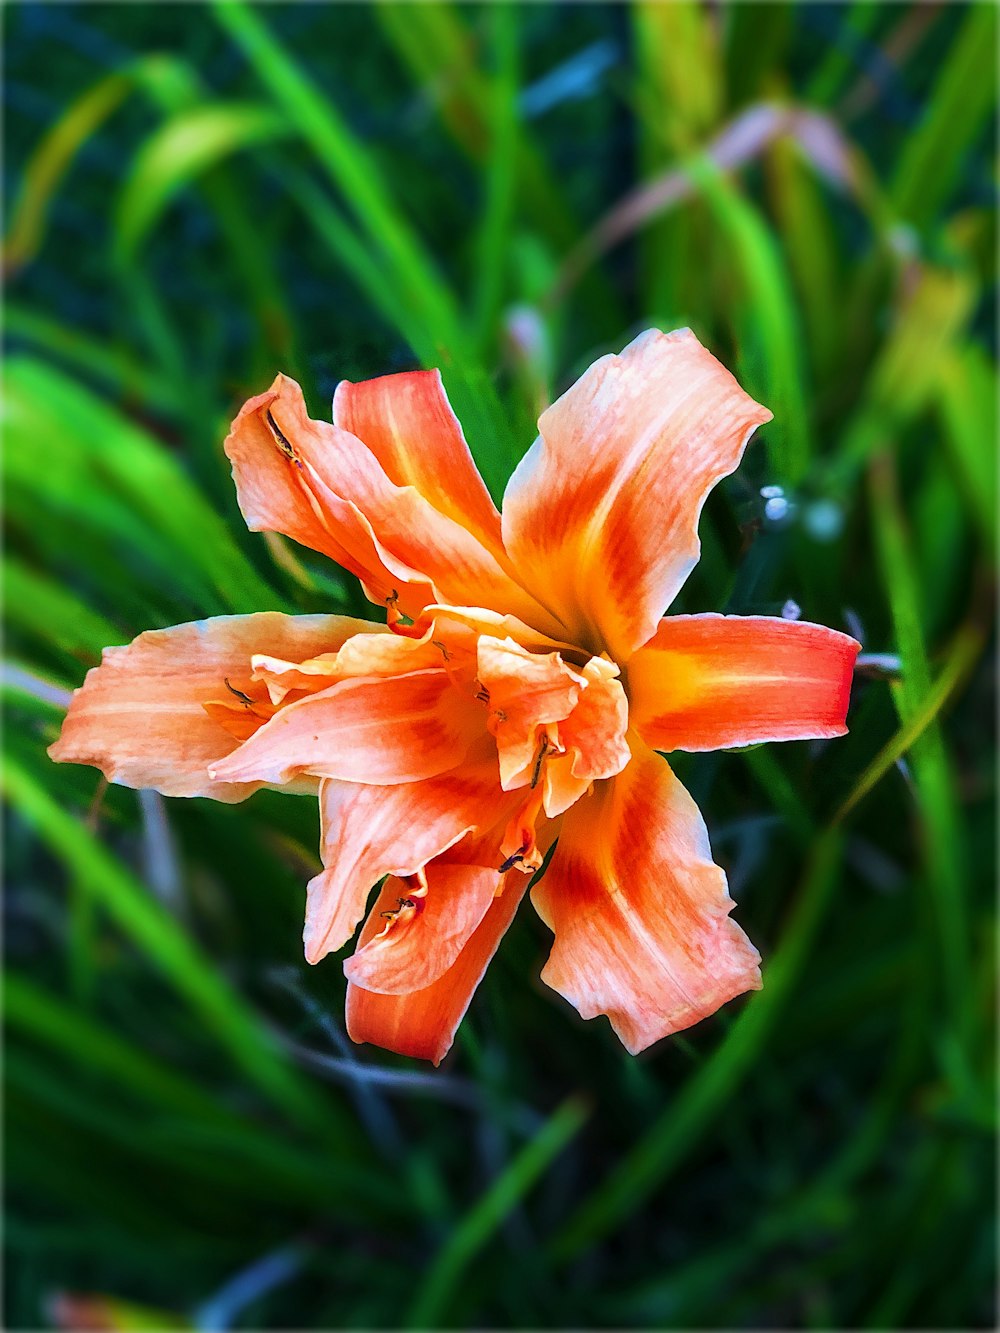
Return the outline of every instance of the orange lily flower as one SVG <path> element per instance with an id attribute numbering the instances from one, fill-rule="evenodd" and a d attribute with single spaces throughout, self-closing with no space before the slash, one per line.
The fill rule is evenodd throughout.
<path id="1" fill-rule="evenodd" d="M 759 954 L 734 920 L 724 872 L 713 863 L 702 815 L 658 751 L 711 749 L 844 734 L 856 641 L 815 624 L 758 616 L 663 615 L 698 559 L 697 517 L 711 486 L 735 469 L 754 429 L 771 418 L 689 331 L 650 330 L 617 355 L 600 358 L 539 420 L 540 435 L 512 476 L 499 514 L 480 478 L 436 372 L 412 372 L 338 386 L 331 425 L 309 419 L 299 385 L 284 376 L 242 408 L 226 441 L 242 512 L 251 530 L 276 531 L 329 556 L 360 578 L 369 599 L 388 608 L 386 625 L 327 615 L 223 617 L 142 634 L 128 646 L 108 649 L 73 700 L 52 758 L 98 766 L 112 782 L 234 802 L 266 785 L 318 793 L 324 870 L 308 884 L 304 952 L 314 964 L 352 938 L 376 883 L 385 880 L 347 963 L 347 1025 L 352 1038 L 439 1063 L 532 877 L 557 838 L 552 860 L 530 897 L 555 939 L 541 978 L 588 1018 L 604 1013 L 631 1053 L 713 1014 L 725 1001 L 760 985 Z"/>

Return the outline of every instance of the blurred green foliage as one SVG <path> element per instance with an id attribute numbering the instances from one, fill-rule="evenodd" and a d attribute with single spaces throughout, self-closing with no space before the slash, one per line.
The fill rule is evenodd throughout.
<path id="1" fill-rule="evenodd" d="M 117 1326 L 286 1327 L 992 1327 L 995 781 L 992 622 L 996 537 L 995 266 L 995 5 L 765 4 L 250 6 L 225 0 L 213 6 L 25 4 L 5 6 L 5 329 L 7 954 L 6 1325 L 80 1324 L 86 1311 L 56 1293 L 99 1294 L 89 1316 Z M 690 324 L 776 418 L 704 510 L 702 558 L 679 609 L 777 613 L 786 600 L 902 662 L 858 675 L 847 740 L 678 758 L 764 961 L 765 990 L 634 1061 L 601 1021 L 587 1026 L 535 980 L 547 948 L 546 930 L 525 909 L 494 964 L 439 1074 L 345 1041 L 340 967 L 301 963 L 302 885 L 316 863 L 315 803 L 263 793 L 237 808 L 106 788 L 93 771 L 47 762 L 64 699 L 106 645 L 186 618 L 266 608 L 365 612 L 353 581 L 303 551 L 243 531 L 220 446 L 229 418 L 281 368 L 299 377 L 318 416 L 339 380 L 439 364 L 484 474 L 498 496 L 544 405 L 597 356 L 648 325 Z M 791 508 L 779 523 L 764 517 L 761 486 L 783 486 Z"/>

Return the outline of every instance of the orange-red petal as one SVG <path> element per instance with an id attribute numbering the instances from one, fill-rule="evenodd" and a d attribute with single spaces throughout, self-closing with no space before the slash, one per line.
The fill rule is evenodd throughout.
<path id="1" fill-rule="evenodd" d="M 269 612 L 245 616 L 220 617 L 142 633 L 129 646 L 106 648 L 100 666 L 91 670 L 73 698 L 59 738 L 48 752 L 55 761 L 95 765 L 113 782 L 132 787 L 152 787 L 170 796 L 208 796 L 227 802 L 242 800 L 263 784 L 264 779 L 246 778 L 217 782 L 209 778 L 209 765 L 236 747 L 239 739 L 210 716 L 204 705 L 214 700 L 227 700 L 238 710 L 240 701 L 226 687 L 226 677 L 238 681 L 250 676 L 253 653 L 273 653 L 283 657 L 310 656 L 335 648 L 367 626 L 365 622 L 338 616 L 290 616 Z"/>
<path id="2" fill-rule="evenodd" d="M 371 1044 L 402 1054 L 439 1064 L 450 1049 L 454 1036 L 475 991 L 512 920 L 529 878 L 515 871 L 506 875 L 502 894 L 492 900 L 491 905 L 453 964 L 430 987 L 405 994 L 379 994 L 349 983 L 346 1008 L 347 1030 L 354 1042 Z M 397 897 L 406 894 L 404 885 L 387 880 L 376 910 L 392 910 Z M 361 933 L 362 948 L 377 930 L 377 913 Z"/>
<path id="3" fill-rule="evenodd" d="M 541 629 L 555 623 L 472 531 L 439 509 L 412 484 L 399 485 L 389 477 L 373 450 L 346 429 L 309 418 L 299 385 L 279 374 L 270 390 L 247 403 L 237 418 L 226 442 L 242 512 L 252 530 L 276 530 L 327 554 L 360 577 L 373 601 L 389 600 L 411 618 L 430 602 L 481 605 L 542 622 Z"/>
<path id="4" fill-rule="evenodd" d="M 445 671 L 425 670 L 394 678 L 366 678 L 342 680 L 316 694 L 287 705 L 236 750 L 210 768 L 213 776 L 225 781 L 283 784 L 303 774 L 371 784 L 409 783 L 432 777 L 458 766 L 483 731 L 482 709 L 465 693 L 455 689 Z"/>
<path id="5" fill-rule="evenodd" d="M 704 499 L 717 481 L 735 469 L 751 433 L 772 415 L 746 395 L 729 372 L 685 329 L 666 334 L 650 329 L 618 355 L 601 358 L 539 419 L 540 437 L 515 471 L 504 496 L 502 526 L 506 547 L 524 583 L 562 618 L 574 637 L 596 655 L 605 649 L 620 665 L 655 632 L 660 617 L 679 590 L 698 557 L 697 523 Z"/>
<path id="6" fill-rule="evenodd" d="M 304 938 L 306 960 L 316 963 L 350 939 L 363 915 L 372 887 L 386 875 L 405 877 L 415 874 L 470 833 L 494 825 L 501 816 L 497 762 L 488 737 L 463 767 L 419 782 L 379 786 L 324 780 L 320 790 L 322 872 L 309 883 Z"/>
<path id="7" fill-rule="evenodd" d="M 854 664 L 860 645 L 850 636 L 817 624 L 766 617 L 743 617 L 708 614 L 664 618 L 654 638 L 635 654 L 628 668 L 632 724 L 650 747 L 662 750 L 710 750 L 776 740 L 835 737 L 844 734 Z"/>
<path id="8" fill-rule="evenodd" d="M 603 784 L 564 815 L 558 845 L 545 875 L 532 892 L 532 901 L 556 937 L 541 979 L 568 999 L 585 1019 L 607 1013 L 615 1032 L 632 1054 L 714 1013 L 725 1001 L 760 985 L 758 953 L 729 915 L 732 905 L 723 871 L 713 863 L 705 826 L 697 807 L 664 760 L 634 738 L 632 761 L 620 775 Z"/>
<path id="9" fill-rule="evenodd" d="M 397 486 L 412 486 L 439 511 L 472 532 L 487 550 L 503 560 L 500 516 L 477 469 L 459 423 L 447 399 L 439 369 L 387 375 L 357 383 L 341 381 L 333 398 L 333 423 L 362 440 L 378 460 L 390 480 Z"/>
<path id="10" fill-rule="evenodd" d="M 497 868 L 435 863 L 427 867 L 421 883 L 393 880 L 390 885 L 390 904 L 386 907 L 384 893 L 370 915 L 376 932 L 362 942 L 354 955 L 346 960 L 343 969 L 350 983 L 381 994 L 407 994 L 427 988 L 451 967 L 488 910 L 502 881 Z"/>

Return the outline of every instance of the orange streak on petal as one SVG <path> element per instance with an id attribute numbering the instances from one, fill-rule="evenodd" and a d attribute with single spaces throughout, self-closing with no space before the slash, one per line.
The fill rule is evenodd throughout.
<path id="1" fill-rule="evenodd" d="M 566 997 L 585 1019 L 606 1013 L 623 1043 L 633 1053 L 712 1014 L 730 998 L 760 986 L 758 953 L 728 914 L 732 908 L 723 871 L 713 863 L 704 824 L 695 804 L 662 759 L 635 740 L 633 760 L 621 774 L 600 786 L 564 816 L 559 844 L 546 874 L 532 892 L 533 903 L 556 937 L 541 979 Z"/>
<path id="2" fill-rule="evenodd" d="M 369 1043 L 400 1054 L 439 1063 L 449 1051 L 458 1027 L 495 951 L 512 921 L 529 879 L 514 871 L 505 877 L 502 895 L 494 898 L 487 912 L 452 965 L 437 980 L 425 989 L 402 995 L 377 994 L 353 984 L 348 984 L 346 1014 L 348 1035 L 357 1043 Z M 383 895 L 391 907 L 400 891 L 390 888 Z M 362 944 L 368 942 L 362 932 Z"/>
<path id="3" fill-rule="evenodd" d="M 854 662 L 861 645 L 847 635 L 820 625 L 768 617 L 706 615 L 666 617 L 648 645 L 635 654 L 628 671 L 633 724 L 649 745 L 657 749 L 710 750 L 774 740 L 832 737 L 844 734 Z"/>
<path id="4" fill-rule="evenodd" d="M 361 439 L 376 457 L 391 481 L 398 486 L 413 486 L 432 506 L 470 531 L 497 557 L 503 559 L 500 517 L 474 463 L 460 425 L 448 401 L 438 369 L 389 375 L 357 383 L 343 381 L 338 385 L 333 402 L 334 423 Z"/>
<path id="5" fill-rule="evenodd" d="M 58 740 L 48 751 L 55 761 L 95 765 L 110 781 L 133 787 L 151 787 L 171 796 L 209 796 L 226 802 L 241 801 L 261 785 L 261 779 L 245 778 L 216 782 L 209 777 L 209 764 L 236 748 L 237 738 L 203 707 L 213 701 L 241 706 L 226 690 L 225 677 L 236 680 L 247 675 L 254 652 L 308 656 L 337 647 L 366 623 L 337 615 L 292 617 L 270 612 L 246 616 L 221 617 L 143 633 L 127 646 L 106 649 L 100 666 L 91 670 L 72 700 Z"/>
<path id="6" fill-rule="evenodd" d="M 506 547 L 527 586 L 554 608 L 576 636 L 596 654 L 605 648 L 620 665 L 654 633 L 658 620 L 677 593 L 698 557 L 697 523 L 704 498 L 719 479 L 735 469 L 752 431 L 772 415 L 745 394 L 730 373 L 685 329 L 666 334 L 650 329 L 617 355 L 600 358 L 539 420 L 540 437 L 515 471 L 504 496 L 502 526 Z"/>

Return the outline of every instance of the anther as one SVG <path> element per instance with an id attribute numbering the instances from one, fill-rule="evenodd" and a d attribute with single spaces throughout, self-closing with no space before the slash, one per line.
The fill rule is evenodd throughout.
<path id="1" fill-rule="evenodd" d="M 435 640 L 431 643 L 440 650 L 443 656 L 445 661 L 449 661 L 451 655 L 446 645 L 440 641 Z"/>
<path id="2" fill-rule="evenodd" d="M 278 426 L 269 408 L 266 412 L 266 419 L 281 452 L 301 469 L 302 464 L 295 451 L 294 447 Z"/>
<path id="3" fill-rule="evenodd" d="M 515 852 L 506 859 L 499 868 L 498 873 L 504 874 L 511 870 L 519 863 L 524 861 L 528 849 L 527 845 L 523 845 L 519 850 Z"/>
<path id="4" fill-rule="evenodd" d="M 532 778 L 530 785 L 532 790 L 536 787 L 540 778 L 543 760 L 549 747 L 549 740 L 547 735 L 543 735 L 539 747 L 535 762 Z"/>
<path id="5" fill-rule="evenodd" d="M 251 706 L 253 702 L 252 698 L 242 691 L 232 685 L 228 677 L 224 677 L 224 682 L 227 689 L 235 696 L 247 707 Z"/>

